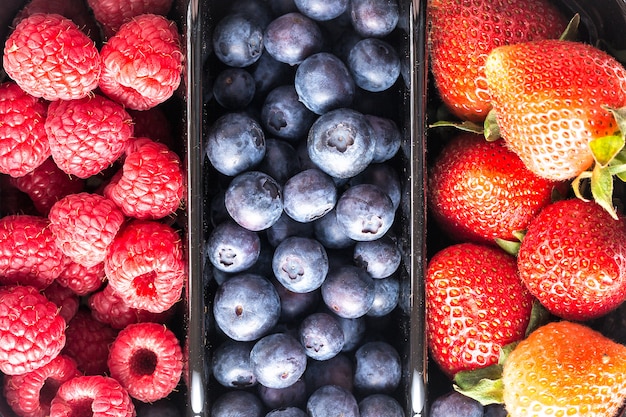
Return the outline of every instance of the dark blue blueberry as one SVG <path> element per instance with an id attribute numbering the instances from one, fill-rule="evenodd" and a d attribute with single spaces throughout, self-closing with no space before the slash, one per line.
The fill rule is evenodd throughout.
<path id="1" fill-rule="evenodd" d="M 263 53 L 259 60 L 251 66 L 247 68 L 255 80 L 255 88 L 256 96 L 259 100 L 264 99 L 266 94 L 273 89 L 284 83 L 288 79 L 293 79 L 295 70 L 290 65 L 277 61 L 268 53 Z"/>
<path id="2" fill-rule="evenodd" d="M 430 409 L 429 417 L 483 417 L 484 407 L 479 402 L 456 391 L 450 391 L 450 392 L 436 398 L 433 402 Z"/>
<path id="3" fill-rule="evenodd" d="M 398 268 L 401 262 L 401 253 L 395 240 L 387 235 L 373 241 L 356 242 L 354 249 L 353 259 L 356 265 L 363 268 L 374 278 L 386 278 L 393 274 Z"/>
<path id="4" fill-rule="evenodd" d="M 217 119 L 209 129 L 206 142 L 206 153 L 209 160 L 215 169 L 226 176 L 234 176 L 250 169 L 260 163 L 266 152 L 265 136 L 261 126 L 257 121 L 246 113 L 235 112 L 225 114 Z"/>
<path id="5" fill-rule="evenodd" d="M 270 388 L 260 384 L 258 385 L 257 394 L 268 409 L 275 409 L 287 407 L 297 407 L 302 406 L 306 403 L 307 393 L 306 384 L 302 378 L 286 388 Z"/>
<path id="6" fill-rule="evenodd" d="M 347 417 L 359 417 L 359 413 L 358 404 L 353 394 L 340 386 L 332 385 L 327 385 L 317 389 L 309 398 L 307 405 L 307 410 L 309 417 L 334 417 L 338 416 Z"/>
<path id="7" fill-rule="evenodd" d="M 335 385 L 340 386 L 348 391 L 353 391 L 353 376 L 354 368 L 352 360 L 346 354 L 341 353 L 325 361 L 310 360 L 304 376 L 308 391 L 311 393 L 323 386 L 328 385 Z"/>
<path id="8" fill-rule="evenodd" d="M 299 408 L 295 407 L 286 407 L 284 408 L 280 408 L 272 410 L 267 413 L 265 417 L 308 417 L 305 411 Z"/>
<path id="9" fill-rule="evenodd" d="M 218 74 L 213 83 L 213 96 L 220 105 L 225 108 L 231 110 L 243 110 L 250 104 L 255 94 L 255 82 L 253 77 L 247 70 L 240 68 L 226 68 Z"/>
<path id="10" fill-rule="evenodd" d="M 484 406 L 484 412 L 483 417 L 507 417 L 508 413 L 504 405 L 502 404 L 491 404 Z"/>
<path id="11" fill-rule="evenodd" d="M 302 223 L 295 220 L 285 213 L 283 213 L 278 221 L 265 231 L 268 241 L 273 247 L 276 247 L 285 239 L 292 236 L 309 237 L 313 237 L 313 223 Z"/>
<path id="12" fill-rule="evenodd" d="M 344 30 L 342 34 L 335 41 L 332 46 L 331 51 L 347 65 L 348 61 L 349 54 L 352 49 L 356 43 L 363 39 L 363 37 L 354 31 L 351 25 L 348 29 Z"/>
<path id="13" fill-rule="evenodd" d="M 378 279 L 374 279 L 375 289 L 375 296 L 373 304 L 369 311 L 367 312 L 367 316 L 376 317 L 382 317 L 392 312 L 396 307 L 398 305 L 400 293 L 400 281 L 394 276 Z"/>
<path id="14" fill-rule="evenodd" d="M 367 324 L 364 317 L 352 318 L 347 318 L 336 316 L 342 328 L 344 335 L 345 342 L 342 351 L 345 352 L 351 352 L 358 348 L 362 343 L 365 337 L 367 330 Z"/>
<path id="15" fill-rule="evenodd" d="M 360 184 L 352 186 L 345 190 L 338 200 L 336 207 L 337 221 L 347 235 L 351 238 L 357 241 L 370 241 L 378 239 L 387 233 L 393 223 L 395 215 L 395 211 L 391 200 L 387 194 L 377 186 L 372 184 Z"/>
<path id="16" fill-rule="evenodd" d="M 283 206 L 284 210 L 290 217 L 299 222 L 306 223 L 316 220 L 322 217 L 335 207 L 337 200 L 337 191 L 334 180 L 330 176 L 319 169 L 312 168 L 302 171 L 296 174 L 286 181 L 283 187 Z"/>
<path id="17" fill-rule="evenodd" d="M 221 270 L 227 272 L 232 273 L 244 271 L 256 263 L 259 257 L 261 249 L 261 244 L 260 239 L 257 233 L 244 228 L 231 220 L 227 220 L 219 225 L 211 231 L 206 246 L 205 252 L 212 265 Z"/>
<path id="18" fill-rule="evenodd" d="M 348 8 L 349 0 L 294 0 L 295 5 L 301 13 L 317 21 L 325 21 L 337 18 L 345 12 Z"/>
<path id="19" fill-rule="evenodd" d="M 261 122 L 266 131 L 269 135 L 295 142 L 300 139 L 306 137 L 307 133 L 317 116 L 306 107 L 303 103 L 299 101 L 298 95 L 293 84 L 288 84 L 277 87 L 269 92 L 261 108 Z"/>
<path id="20" fill-rule="evenodd" d="M 217 23 L 212 37 L 214 53 L 221 62 L 229 66 L 241 68 L 249 66 L 258 60 L 263 52 L 263 29 L 260 23 L 253 20 L 243 14 L 233 13 L 225 16 Z"/>
<path id="21" fill-rule="evenodd" d="M 351 0 L 350 13 L 353 26 L 356 31 L 363 37 L 383 37 L 391 33 L 397 26 L 399 19 L 399 8 L 397 0 Z"/>
<path id="22" fill-rule="evenodd" d="M 301 323 L 299 330 L 299 338 L 302 345 L 304 346 L 306 354 L 311 358 L 320 361 L 327 360 L 337 355 L 342 350 L 344 343 L 344 335 L 341 326 L 335 316 L 322 312 L 314 313 L 304 318 Z"/>
<path id="23" fill-rule="evenodd" d="M 402 372 L 402 366 L 399 354 L 395 348 L 387 342 L 381 341 L 373 341 L 365 343 L 358 348 L 354 354 L 355 360 L 354 385 L 356 389 L 365 394 L 376 393 L 392 393 L 399 385 Z"/>
<path id="24" fill-rule="evenodd" d="M 296 152 L 295 148 L 289 143 L 284 140 L 269 138 L 266 141 L 266 150 L 265 155 L 261 163 L 257 166 L 257 170 L 261 171 L 269 175 L 282 185 L 292 176 L 299 172 L 300 168 L 298 159 L 293 157 Z"/>
<path id="25" fill-rule="evenodd" d="M 242 273 L 229 278 L 218 287 L 214 295 L 213 311 L 216 324 L 230 338 L 237 341 L 253 341 L 263 336 L 276 325 L 280 316 L 280 299 L 274 285 L 268 280 L 262 276 L 249 273 Z"/>
<path id="26" fill-rule="evenodd" d="M 405 416 L 403 408 L 396 399 L 386 394 L 372 394 L 362 399 L 359 404 L 360 417 L 403 417 Z"/>
<path id="27" fill-rule="evenodd" d="M 350 179 L 350 185 L 354 185 L 366 183 L 376 185 L 388 195 L 391 199 L 393 204 L 394 210 L 397 210 L 401 201 L 401 185 L 398 171 L 388 163 L 372 163 L 361 173 Z"/>
<path id="28" fill-rule="evenodd" d="M 267 27 L 264 33 L 264 43 L 265 51 L 278 61 L 292 65 L 300 64 L 306 58 L 320 51 L 323 44 L 323 37 L 320 29 L 316 22 L 309 18 L 298 12 L 291 12 L 280 16 L 273 20 Z"/>
<path id="29" fill-rule="evenodd" d="M 253 344 L 250 342 L 240 342 L 229 340 L 220 345 L 214 350 L 212 358 L 212 374 L 217 381 L 222 385 L 229 388 L 247 388 L 258 384 L 254 375 L 250 363 L 250 354 Z"/>
<path id="30" fill-rule="evenodd" d="M 257 341 L 251 351 L 250 358 L 253 371 L 259 383 L 269 388 L 275 388 L 279 389 L 288 387 L 297 382 L 304 373 L 306 368 L 307 358 L 303 347 L 295 338 L 285 333 L 275 333 L 264 337 Z"/>
<path id="31" fill-rule="evenodd" d="M 310 130 L 307 140 L 307 147 L 310 159 L 320 169 L 332 177 L 348 179 L 355 176 L 364 170 L 372 161 L 375 149 L 374 134 L 372 128 L 363 114 L 348 108 L 340 108 L 323 114 L 315 121 Z"/>
<path id="32" fill-rule="evenodd" d="M 297 8 L 295 5 L 294 0 L 273 0 L 268 2 L 270 7 L 273 12 L 275 16 L 278 16 L 292 12 L 298 12 Z"/>
<path id="33" fill-rule="evenodd" d="M 271 10 L 265 0 L 236 0 L 230 4 L 229 9 L 230 13 L 235 13 L 242 14 L 259 24 L 264 29 L 271 21 L 273 19 Z"/>
<path id="34" fill-rule="evenodd" d="M 321 295 L 319 290 L 301 293 L 290 291 L 281 284 L 276 281 L 275 285 L 281 301 L 281 312 L 280 321 L 285 322 L 294 322 L 309 314 L 317 308 L 321 299 Z"/>
<path id="35" fill-rule="evenodd" d="M 254 394 L 247 391 L 237 390 L 228 391 L 216 397 L 211 408 L 211 417 L 264 417 L 264 410 L 263 405 L 259 398 Z"/>
<path id="36" fill-rule="evenodd" d="M 330 270 L 325 279 L 321 287 L 321 291 L 324 302 L 332 312 L 341 317 L 350 318 L 355 318 L 364 316 L 371 307 L 374 301 L 374 284 L 373 280 L 366 271 L 361 268 L 355 266 L 347 265 L 334 270 Z"/>
<path id="37" fill-rule="evenodd" d="M 400 148 L 402 138 L 401 133 L 397 125 L 392 119 L 368 114 L 364 116 L 366 117 L 373 129 L 375 140 L 375 150 L 373 160 L 374 163 L 379 163 L 384 162 L 394 157 Z"/>
<path id="38" fill-rule="evenodd" d="M 327 52 L 320 52 L 306 58 L 298 67 L 296 71 L 294 84 L 300 100 L 306 107 L 315 113 L 320 115 L 334 109 L 351 106 L 355 92 L 355 83 L 346 65 L 336 56 Z"/>
<path id="39" fill-rule="evenodd" d="M 399 57 L 395 49 L 388 43 L 382 40 L 375 38 L 366 38 L 356 43 L 350 52 L 348 58 L 348 66 L 355 81 L 355 84 L 366 91 L 373 92 L 380 92 L 389 89 L 396 81 L 400 73 L 401 66 Z"/>
<path id="40" fill-rule="evenodd" d="M 327 254 L 325 249 L 322 244 L 315 239 L 297 236 L 293 236 L 285 239 L 275 249 L 272 265 L 274 274 L 277 280 L 290 291 L 297 292 L 309 292 L 320 288 L 326 277 L 329 267 Z"/>
<path id="41" fill-rule="evenodd" d="M 327 248 L 338 249 L 349 248 L 356 242 L 348 236 L 339 225 L 337 222 L 336 214 L 336 210 L 333 209 L 323 217 L 314 221 L 313 223 L 314 237 Z"/>
<path id="42" fill-rule="evenodd" d="M 235 221 L 244 228 L 254 231 L 258 231 L 266 229 L 275 223 L 280 217 L 283 212 L 282 193 L 281 187 L 273 178 L 266 174 L 259 171 L 247 171 L 237 176 L 232 180 L 227 189 L 225 195 L 225 205 L 228 212 Z"/>

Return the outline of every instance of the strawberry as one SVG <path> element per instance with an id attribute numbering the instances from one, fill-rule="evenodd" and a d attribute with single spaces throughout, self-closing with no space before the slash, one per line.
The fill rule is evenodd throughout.
<path id="1" fill-rule="evenodd" d="M 443 248 L 429 260 L 426 276 L 427 339 L 432 358 L 448 376 L 452 377 L 460 371 L 466 371 L 486 367 L 497 362 L 503 346 L 523 338 L 530 319 L 533 299 L 519 278 L 515 258 L 499 248 L 471 243 L 462 243 Z"/>
<path id="2" fill-rule="evenodd" d="M 496 238 L 509 240 L 514 238 L 514 233 L 525 229 L 532 218 L 551 201 L 551 195 L 557 183 L 539 177 L 527 170 L 518 156 L 505 147 L 502 141 L 488 142 L 480 135 L 469 133 L 461 133 L 447 143 L 432 167 L 429 175 L 428 202 L 434 220 L 456 241 L 469 241 L 494 244 Z"/>
<path id="3" fill-rule="evenodd" d="M 623 218 L 615 220 L 600 206 L 593 202 L 574 198 L 553 203 L 542 210 L 531 222 L 521 243 L 517 259 L 520 276 L 529 290 L 551 313 L 565 319 L 580 321 L 598 317 L 614 309 L 626 300 L 626 224 Z"/>
<path id="4" fill-rule="evenodd" d="M 527 41 L 551 38 L 557 38 L 565 29 L 567 22 L 556 7 L 545 0 L 434 0 L 428 2 L 427 10 L 429 25 L 429 49 L 431 60 L 431 68 L 441 99 L 453 114 L 464 120 L 481 121 L 485 119 L 491 107 L 484 70 L 486 56 L 494 47 Z"/>

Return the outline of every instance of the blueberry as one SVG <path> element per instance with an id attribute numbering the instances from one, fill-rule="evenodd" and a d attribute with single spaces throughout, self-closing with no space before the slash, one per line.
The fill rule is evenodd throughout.
<path id="1" fill-rule="evenodd" d="M 251 363 L 254 374 L 260 384 L 270 388 L 285 388 L 295 383 L 304 373 L 306 367 L 307 357 L 301 344 L 293 337 L 285 333 L 273 333 L 258 340 L 253 347 L 250 356 Z"/>
<path id="2" fill-rule="evenodd" d="M 221 270 L 227 272 L 232 273 L 244 271 L 253 265 L 258 259 L 261 249 L 260 239 L 257 233 L 244 228 L 240 226 L 232 220 L 228 220 L 215 227 L 211 232 L 206 247 L 206 253 L 208 258 L 212 265 Z"/>
<path id="3" fill-rule="evenodd" d="M 374 163 L 379 163 L 387 161 L 395 156 L 400 148 L 402 138 L 401 133 L 397 125 L 392 119 L 368 114 L 366 114 L 365 117 L 373 128 L 375 141 L 375 150 L 373 160 Z"/>
<path id="4" fill-rule="evenodd" d="M 430 409 L 430 417 L 482 417 L 484 412 L 484 407 L 479 402 L 464 395 L 456 391 L 450 391 L 450 392 L 436 398 L 433 402 Z"/>
<path id="5" fill-rule="evenodd" d="M 484 406 L 484 412 L 483 417 L 507 417 L 508 413 L 504 405 L 502 404 L 491 404 Z"/>
<path id="6" fill-rule="evenodd" d="M 245 388 L 253 386 L 257 384 L 256 378 L 254 376 L 250 363 L 250 353 L 252 346 L 252 342 L 239 342 L 231 340 L 227 340 L 220 345 L 214 350 L 212 360 L 212 374 L 217 381 L 223 386 L 231 388 Z"/>
<path id="7" fill-rule="evenodd" d="M 372 394 L 362 399 L 359 404 L 360 417 L 404 417 L 404 410 L 397 400 L 386 394 Z"/>
<path id="8" fill-rule="evenodd" d="M 367 241 L 357 242 L 354 247 L 354 253 L 353 258 L 356 265 L 363 268 L 374 278 L 386 278 L 393 274 L 398 268 L 401 262 L 401 253 L 395 241 L 388 234 L 380 238 L 373 241 Z"/>
<path id="9" fill-rule="evenodd" d="M 348 265 L 329 272 L 321 287 L 322 298 L 324 302 L 330 309 L 334 313 L 341 317 L 348 318 L 356 318 L 365 315 L 372 305 L 374 301 L 375 289 L 373 280 L 366 271 L 361 268 L 354 266 Z"/>
<path id="10" fill-rule="evenodd" d="M 388 343 L 383 341 L 371 341 L 365 343 L 358 348 L 355 353 L 355 362 L 354 385 L 356 389 L 365 394 L 374 393 L 389 393 L 395 390 L 399 386 L 402 370 L 402 366 L 399 354 L 395 348 Z"/>
<path id="11" fill-rule="evenodd" d="M 168 398 L 157 400 L 151 403 L 136 403 L 136 417 L 182 417 L 183 413 L 179 409 L 176 403 Z"/>
<path id="12" fill-rule="evenodd" d="M 354 28 L 362 37 L 383 37 L 391 33 L 397 26 L 399 19 L 399 8 L 397 0 L 351 0 L 350 11 L 351 20 Z"/>
<path id="13" fill-rule="evenodd" d="M 276 222 L 283 212 L 282 193 L 282 188 L 272 177 L 259 171 L 247 171 L 235 177 L 228 186 L 225 195 L 225 205 L 228 212 L 235 221 L 244 228 L 254 231 L 258 231 L 266 229 Z"/>
<path id="14" fill-rule="evenodd" d="M 268 53 L 263 53 L 257 62 L 247 68 L 255 81 L 255 91 L 257 97 L 261 96 L 263 97 L 274 88 L 277 87 L 283 83 L 285 79 L 293 78 L 292 67 L 282 62 L 277 61 Z"/>
<path id="15" fill-rule="evenodd" d="M 388 195 L 377 186 L 370 184 L 360 184 L 349 187 L 339 198 L 336 207 L 337 221 L 347 235 L 351 238 L 357 241 L 373 241 L 385 235 L 392 225 L 395 217 L 395 211 L 391 200 Z"/>
<path id="16" fill-rule="evenodd" d="M 375 185 L 385 192 L 391 199 L 393 204 L 394 210 L 397 210 L 401 201 L 401 192 L 402 194 L 400 179 L 397 171 L 388 163 L 372 163 L 362 172 L 356 176 L 350 179 L 349 183 L 352 185 L 367 183 Z"/>
<path id="17" fill-rule="evenodd" d="M 374 134 L 372 128 L 362 113 L 346 108 L 340 108 L 321 115 L 314 123 L 309 132 L 307 140 L 307 149 L 312 162 L 320 169 L 331 176 L 339 178 L 346 178 L 354 177 L 365 169 L 372 161 L 375 149 Z"/>
<path id="18" fill-rule="evenodd" d="M 348 8 L 349 0 L 294 0 L 295 5 L 301 13 L 317 21 L 327 21 L 338 17 L 344 13 Z"/>
<path id="19" fill-rule="evenodd" d="M 283 206 L 285 213 L 298 222 L 307 223 L 321 218 L 334 208 L 337 201 L 337 190 L 334 181 L 329 175 L 318 169 L 307 169 L 296 174 L 287 180 L 283 188 Z"/>
<path id="20" fill-rule="evenodd" d="M 286 407 L 284 408 L 280 408 L 272 410 L 267 413 L 265 417 L 307 417 L 307 414 L 302 409 L 295 407 Z"/>
<path id="21" fill-rule="evenodd" d="M 283 285 L 276 281 L 275 285 L 281 301 L 281 312 L 280 321 L 285 322 L 294 322 L 312 312 L 319 304 L 321 297 L 319 290 L 309 292 L 301 293 L 291 291 L 284 287 Z"/>
<path id="22" fill-rule="evenodd" d="M 273 271 L 277 280 L 290 291 L 299 292 L 309 292 L 320 288 L 326 277 L 329 267 L 327 254 L 325 249 L 322 244 L 315 239 L 297 236 L 292 236 L 284 240 L 276 247 L 273 258 L 272 265 Z"/>
<path id="23" fill-rule="evenodd" d="M 353 351 L 360 346 L 363 341 L 367 331 L 367 324 L 363 317 L 353 318 L 346 318 L 337 316 L 337 319 L 341 327 L 344 334 L 345 343 L 342 349 L 343 352 L 349 352 Z"/>
<path id="24" fill-rule="evenodd" d="M 265 232 L 269 244 L 276 248 L 284 239 L 292 236 L 309 237 L 313 237 L 313 223 L 302 223 L 295 220 L 284 212 L 283 213 L 276 223 L 269 227 Z"/>
<path id="25" fill-rule="evenodd" d="M 296 141 L 306 136 L 306 134 L 316 118 L 315 113 L 311 112 L 300 100 L 293 84 L 288 84 L 277 87 L 269 92 L 266 97 L 261 109 L 261 122 L 268 134 L 280 138 L 292 141 Z"/>
<path id="26" fill-rule="evenodd" d="M 353 77 L 356 85 L 366 91 L 373 92 L 381 92 L 390 88 L 396 81 L 400 73 L 401 66 L 399 56 L 393 47 L 388 43 L 382 40 L 375 38 L 365 38 L 354 45 L 349 54 L 347 63 Z"/>
<path id="27" fill-rule="evenodd" d="M 212 40 L 215 54 L 220 61 L 229 66 L 241 68 L 249 66 L 258 60 L 263 52 L 263 30 L 261 24 L 243 14 L 235 13 L 227 15 L 220 19 L 215 28 Z"/>
<path id="28" fill-rule="evenodd" d="M 237 341 L 253 341 L 263 336 L 276 325 L 280 316 L 280 299 L 276 290 L 269 280 L 259 275 L 248 273 L 242 273 L 229 278 L 220 285 L 215 292 L 213 308 L 214 318 L 217 325 L 227 336 Z"/>
<path id="29" fill-rule="evenodd" d="M 335 40 L 330 51 L 343 61 L 347 66 L 349 54 L 352 49 L 356 43 L 364 38 L 360 35 L 350 26 L 348 29 L 344 30 L 342 34 Z"/>
<path id="30" fill-rule="evenodd" d="M 302 378 L 286 388 L 270 388 L 263 385 L 259 384 L 257 389 L 257 393 L 261 400 L 268 408 L 273 409 L 288 407 L 297 407 L 302 406 L 306 403 L 307 395 L 306 384 Z"/>
<path id="31" fill-rule="evenodd" d="M 331 211 L 321 218 L 314 221 L 313 223 L 314 237 L 327 248 L 335 249 L 348 248 L 354 245 L 355 241 L 348 236 L 337 223 L 336 210 L 332 209 Z"/>
<path id="32" fill-rule="evenodd" d="M 237 390 L 232 391 L 228 391 L 216 397 L 211 408 L 211 417 L 264 417 L 264 412 L 263 405 L 257 396 L 247 391 Z"/>
<path id="33" fill-rule="evenodd" d="M 348 391 L 352 392 L 353 388 L 353 378 L 354 368 L 352 359 L 343 353 L 340 353 L 335 356 L 327 360 L 322 361 L 310 360 L 304 375 L 304 377 L 309 394 L 313 392 L 319 388 L 326 385 L 335 385 L 340 386 Z"/>
<path id="34" fill-rule="evenodd" d="M 217 119 L 209 129 L 206 141 L 206 154 L 213 167 L 222 174 L 229 176 L 235 176 L 259 164 L 263 158 L 266 150 L 265 135 L 261 126 L 258 122 L 246 113 L 235 112 L 225 114 Z"/>
<path id="35" fill-rule="evenodd" d="M 273 20 L 267 27 L 264 33 L 264 46 L 266 51 L 277 61 L 286 63 L 292 65 L 300 64 L 304 59 L 320 51 L 323 43 L 323 37 L 320 29 L 316 22 L 309 18 L 298 12 L 290 12 L 282 15 Z"/>
<path id="36" fill-rule="evenodd" d="M 355 83 L 346 65 L 336 56 L 327 52 L 320 52 L 307 57 L 298 67 L 295 74 L 294 84 L 300 100 L 308 109 L 319 115 L 334 109 L 351 106 L 355 92 Z"/>
<path id="37" fill-rule="evenodd" d="M 332 385 L 327 385 L 319 388 L 310 396 L 307 402 L 307 410 L 309 417 L 333 417 L 337 416 L 348 417 L 359 417 L 358 404 L 353 394 L 340 386 Z"/>
<path id="38" fill-rule="evenodd" d="M 297 158 L 292 158 L 296 151 L 292 145 L 284 140 L 269 138 L 266 141 L 266 149 L 264 157 L 256 169 L 267 174 L 276 180 L 278 183 L 283 184 L 292 176 L 300 171 L 299 162 Z"/>
<path id="39" fill-rule="evenodd" d="M 247 107 L 252 100 L 255 94 L 255 82 L 253 77 L 247 70 L 240 68 L 226 68 L 219 73 L 215 79 L 213 85 L 213 96 L 220 105 L 225 108 L 231 110 L 241 110 Z"/>
<path id="40" fill-rule="evenodd" d="M 400 293 L 400 281 L 394 276 L 374 280 L 375 288 L 375 294 L 374 301 L 372 306 L 366 315 L 372 317 L 384 317 L 393 311 L 398 304 Z"/>
<path id="41" fill-rule="evenodd" d="M 322 361 L 327 360 L 337 355 L 342 350 L 344 343 L 344 335 L 341 326 L 336 318 L 332 315 L 321 312 L 309 315 L 302 320 L 299 330 L 300 343 L 304 346 L 307 356 L 313 359 Z"/>
<path id="42" fill-rule="evenodd" d="M 234 14 L 235 13 L 242 14 L 250 19 L 255 21 L 263 28 L 267 26 L 272 19 L 272 12 L 265 0 L 236 0 L 229 4 L 229 12 Z"/>

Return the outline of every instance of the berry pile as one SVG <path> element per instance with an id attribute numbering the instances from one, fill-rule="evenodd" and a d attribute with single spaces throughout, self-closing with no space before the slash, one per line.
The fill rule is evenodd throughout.
<path id="1" fill-rule="evenodd" d="M 0 216 L 0 369 L 2 373 L 2 393 L 16 417 L 85 415 L 118 417 L 149 413 L 151 404 L 164 404 L 179 387 L 184 363 L 177 309 L 186 277 L 182 241 L 182 228 L 177 222 L 185 193 L 185 175 L 179 154 L 182 144 L 177 142 L 164 108 L 175 107 L 175 93 L 181 83 L 184 55 L 176 22 L 167 17 L 173 1 L 31 1 L 19 12 L 4 43 L 2 60 L 4 73 L 0 85 L 0 173 L 2 189 Z"/>

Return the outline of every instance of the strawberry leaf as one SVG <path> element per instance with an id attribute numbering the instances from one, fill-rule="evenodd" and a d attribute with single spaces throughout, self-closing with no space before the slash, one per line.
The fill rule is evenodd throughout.
<path id="1" fill-rule="evenodd" d="M 578 40 L 578 29 L 580 22 L 580 16 L 577 12 L 569 22 L 567 26 L 564 31 L 559 38 L 561 40 L 570 41 L 574 41 Z"/>
<path id="2" fill-rule="evenodd" d="M 459 122 L 455 121 L 449 121 L 441 120 L 443 121 L 438 121 L 428 126 L 432 128 L 441 127 L 453 127 L 465 131 L 478 134 L 483 134 L 483 126 L 470 121 L 463 121 Z"/>
<path id="3" fill-rule="evenodd" d="M 613 204 L 613 178 L 609 169 L 596 164 L 593 169 L 591 177 L 591 191 L 595 201 L 605 209 L 617 221 L 618 217 Z"/>
<path id="4" fill-rule="evenodd" d="M 596 162 L 598 164 L 603 168 L 607 166 L 619 153 L 624 147 L 625 141 L 623 135 L 610 135 L 594 139 L 590 141 L 589 146 Z"/>
<path id="5" fill-rule="evenodd" d="M 502 372 L 503 366 L 499 364 L 489 366 L 469 371 L 462 371 L 457 373 L 454 378 L 454 389 L 463 394 L 478 401 L 483 405 L 495 404 L 499 404 L 503 403 L 503 393 Z"/>
<path id="6" fill-rule="evenodd" d="M 483 130 L 480 132 L 484 134 L 487 141 L 494 141 L 500 138 L 500 129 L 497 120 L 495 109 L 491 109 L 484 122 Z"/>
<path id="7" fill-rule="evenodd" d="M 622 135 L 626 134 L 626 107 L 618 108 L 614 108 L 607 106 L 603 106 L 604 108 L 612 113 L 620 131 Z"/>
<path id="8" fill-rule="evenodd" d="M 525 335 L 527 336 L 535 330 L 540 327 L 547 323 L 550 319 L 550 313 L 538 300 L 534 300 L 531 312 L 529 323 L 526 329 Z"/>
<path id="9" fill-rule="evenodd" d="M 519 240 L 518 241 L 502 239 L 500 238 L 496 238 L 495 241 L 497 245 L 501 248 L 507 253 L 513 256 L 517 256 L 521 244 Z"/>

